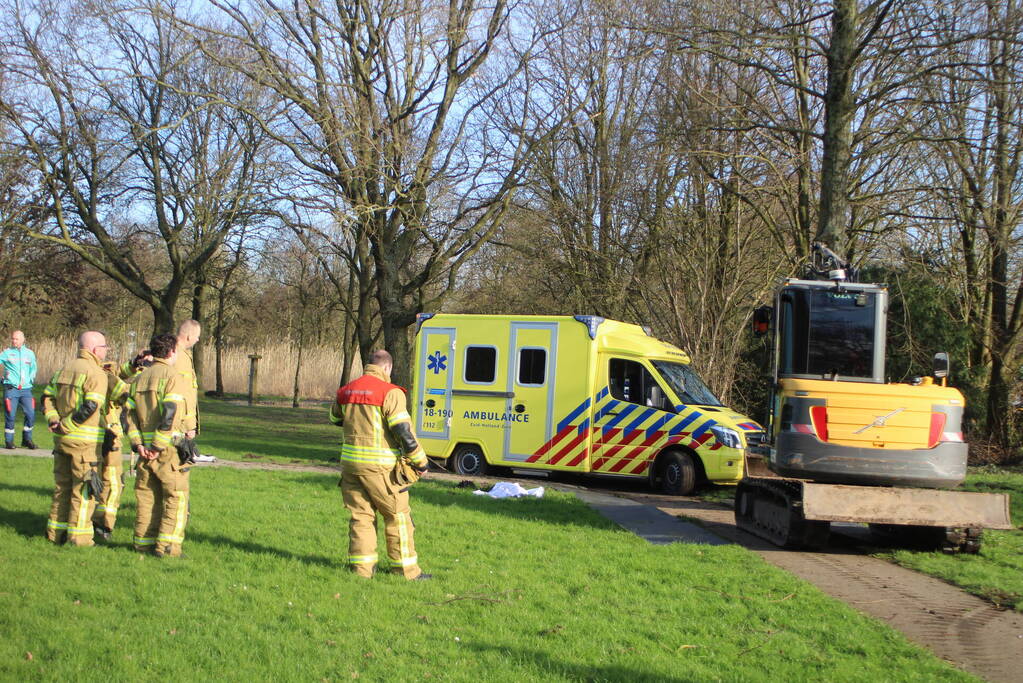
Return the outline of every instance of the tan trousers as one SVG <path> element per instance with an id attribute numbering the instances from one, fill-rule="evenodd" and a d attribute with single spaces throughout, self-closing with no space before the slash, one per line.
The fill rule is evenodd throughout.
<path id="1" fill-rule="evenodd" d="M 116 438 L 114 442 L 115 450 L 105 453 L 103 459 L 101 467 L 101 474 L 103 485 L 103 492 L 98 496 L 95 512 L 93 516 L 94 525 L 102 527 L 109 531 L 114 529 L 119 505 L 123 491 L 124 479 L 123 455 L 120 449 L 120 438 Z"/>
<path id="2" fill-rule="evenodd" d="M 55 543 L 69 542 L 73 545 L 86 547 L 94 545 L 92 518 L 95 502 L 90 482 L 91 475 L 97 466 L 97 446 L 87 444 L 83 446 L 68 446 L 59 443 L 53 453 L 55 486 L 46 533 L 48 540 Z"/>
<path id="3" fill-rule="evenodd" d="M 189 512 L 189 467 L 180 466 L 177 449 L 173 447 L 162 450 L 155 460 L 140 459 L 138 463 L 135 486 L 137 513 L 134 535 L 134 548 L 140 552 L 152 551 L 159 556 L 180 556 Z"/>
<path id="4" fill-rule="evenodd" d="M 349 551 L 348 564 L 354 573 L 367 578 L 371 577 L 378 560 L 376 518 L 377 512 L 384 518 L 387 553 L 387 562 L 383 565 L 391 572 L 404 575 L 407 579 L 414 579 L 423 572 L 418 564 L 414 541 L 414 526 L 411 515 L 408 492 L 399 490 L 390 480 L 387 472 L 357 473 L 345 470 L 340 483 L 344 503 L 351 515 L 349 527 Z"/>

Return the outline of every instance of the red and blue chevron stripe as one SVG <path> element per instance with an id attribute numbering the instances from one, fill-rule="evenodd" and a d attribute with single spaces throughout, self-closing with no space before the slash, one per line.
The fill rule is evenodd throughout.
<path id="1" fill-rule="evenodd" d="M 559 421 L 555 435 L 527 458 L 526 462 L 555 468 L 580 468 L 584 471 L 638 475 L 644 474 L 658 453 L 666 447 L 679 444 L 694 450 L 706 447 L 713 451 L 721 448 L 721 444 L 714 440 L 710 430 L 717 422 L 695 408 L 681 405 L 677 414 L 614 399 L 606 386 L 593 397 L 585 399 Z M 744 423 L 744 429 L 761 429 L 754 423 Z M 584 466 L 588 456 L 591 466 Z"/>

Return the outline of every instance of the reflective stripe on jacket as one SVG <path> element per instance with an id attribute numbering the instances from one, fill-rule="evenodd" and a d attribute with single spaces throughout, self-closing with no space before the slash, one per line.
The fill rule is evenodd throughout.
<path id="1" fill-rule="evenodd" d="M 43 408 L 47 422 L 59 421 L 66 434 L 55 435 L 56 445 L 65 444 L 71 446 L 85 443 L 98 445 L 103 442 L 104 429 L 101 424 L 101 418 L 104 413 L 108 387 L 108 379 L 97 357 L 89 351 L 79 350 L 77 358 L 64 368 L 56 372 L 43 393 Z M 76 423 L 71 417 L 87 401 L 93 401 L 98 408 L 81 423 Z"/>
<path id="2" fill-rule="evenodd" d="M 130 392 L 126 402 L 126 420 L 128 427 L 128 435 L 133 447 L 143 444 L 155 450 L 163 450 L 173 445 L 183 432 L 185 397 L 181 394 L 183 381 L 180 372 L 165 359 L 156 358 L 152 365 L 142 371 L 130 385 Z M 173 415 L 171 419 L 165 419 L 170 409 L 169 404 L 173 404 Z"/>
<path id="3" fill-rule="evenodd" d="M 427 463 L 425 452 L 417 442 L 413 451 L 403 454 L 400 443 L 391 430 L 401 423 L 407 423 L 411 431 L 411 420 L 406 407 L 405 392 L 389 382 L 389 378 L 377 365 L 366 365 L 364 375 L 339 389 L 336 400 L 330 411 L 330 419 L 335 424 L 342 425 L 344 429 L 344 440 L 340 458 L 344 468 L 355 471 L 379 471 L 392 468 L 399 457 L 407 457 L 416 467 L 425 467 Z"/>
<path id="4" fill-rule="evenodd" d="M 183 412 L 182 431 L 198 430 L 199 426 L 198 415 L 198 387 L 197 378 L 194 368 L 192 349 L 181 349 L 178 353 L 175 365 L 175 369 L 181 376 L 178 392 L 183 398 Z"/>

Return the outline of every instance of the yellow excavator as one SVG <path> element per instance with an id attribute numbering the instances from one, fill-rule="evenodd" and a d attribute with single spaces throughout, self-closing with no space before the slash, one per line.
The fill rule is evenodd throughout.
<path id="1" fill-rule="evenodd" d="M 773 344 L 773 380 L 768 431 L 747 447 L 745 474 L 735 494 L 736 525 L 781 547 L 821 547 L 827 544 L 831 522 L 866 523 L 876 532 L 916 546 L 940 547 L 949 552 L 978 552 L 983 528 L 1011 529 L 1008 495 L 955 491 L 966 476 L 967 446 L 962 435 L 964 399 L 959 391 L 946 385 L 949 363 L 947 353 L 936 354 L 932 374 L 908 384 L 885 382 L 887 287 L 855 282 L 855 272 L 825 245 L 817 243 L 807 279 L 787 279 L 776 293 L 773 305 L 756 309 L 753 318 L 754 334 L 768 335 Z"/>

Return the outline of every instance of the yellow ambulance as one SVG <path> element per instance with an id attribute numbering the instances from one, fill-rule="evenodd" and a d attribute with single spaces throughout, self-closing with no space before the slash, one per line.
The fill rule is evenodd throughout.
<path id="1" fill-rule="evenodd" d="M 517 316 L 420 314 L 417 324 L 413 397 L 416 431 L 427 454 L 461 475 L 482 475 L 495 466 L 523 469 L 551 470 L 648 479 L 653 488 L 685 496 L 701 481 L 735 484 L 743 477 L 743 448 L 763 437 L 761 425 L 721 404 L 690 366 L 690 357 L 679 348 L 652 337 L 643 327 L 594 316 Z"/>

